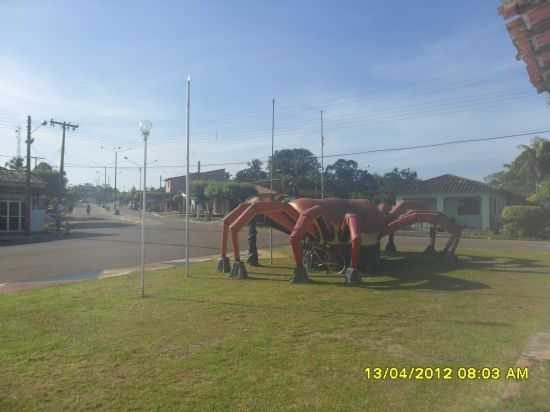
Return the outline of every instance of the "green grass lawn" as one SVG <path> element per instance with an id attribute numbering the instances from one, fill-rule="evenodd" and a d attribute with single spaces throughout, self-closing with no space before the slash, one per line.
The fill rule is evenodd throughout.
<path id="1" fill-rule="evenodd" d="M 137 275 L 0 295 L 0 411 L 33 410 L 118 410 L 263 411 L 453 411 L 548 410 L 550 403 L 550 362 L 534 363 L 518 397 L 509 401 L 502 401 L 507 381 L 369 381 L 362 371 L 367 367 L 513 367 L 531 335 L 550 329 L 550 254 L 519 253 L 499 256 L 479 251 L 461 250 L 461 266 L 453 270 L 437 259 L 407 252 L 385 261 L 380 274 L 364 280 L 362 287 L 345 287 L 341 278 L 323 273 L 313 276 L 315 284 L 291 285 L 287 282 L 292 270 L 288 257 L 277 258 L 273 267 L 250 268 L 251 280 L 233 281 L 215 272 L 215 262 L 194 264 L 191 279 L 185 279 L 182 268 L 148 274 L 146 285 L 147 298 L 139 299 Z"/>

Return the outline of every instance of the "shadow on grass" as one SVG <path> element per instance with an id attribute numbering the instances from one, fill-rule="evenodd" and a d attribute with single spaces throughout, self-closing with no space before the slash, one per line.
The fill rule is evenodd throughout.
<path id="1" fill-rule="evenodd" d="M 524 258 L 510 257 L 501 256 L 497 257 L 489 257 L 466 255 L 460 255 L 460 267 L 471 268 L 478 270 L 493 272 L 513 273 L 522 274 L 540 274 L 549 275 L 546 265 L 542 264 L 536 260 Z"/>
<path id="2" fill-rule="evenodd" d="M 395 255 L 384 256 L 380 264 L 376 274 L 364 276 L 362 283 L 356 287 L 382 291 L 403 290 L 463 291 L 490 289 L 488 285 L 482 282 L 450 276 L 449 273 L 456 269 L 467 269 L 483 272 L 494 272 L 528 274 L 546 274 L 546 267 L 533 259 L 508 257 L 485 257 L 469 255 L 460 255 L 458 264 L 453 264 L 442 256 L 428 256 L 421 253 L 409 252 L 401 252 Z M 290 279 L 293 268 L 285 265 L 278 265 L 274 266 L 264 266 L 265 271 L 255 269 L 249 271 L 251 280 L 269 280 L 278 281 Z M 334 273 L 310 272 L 311 285 L 332 285 L 345 287 L 343 276 Z M 272 273 L 270 269 L 276 269 Z"/>

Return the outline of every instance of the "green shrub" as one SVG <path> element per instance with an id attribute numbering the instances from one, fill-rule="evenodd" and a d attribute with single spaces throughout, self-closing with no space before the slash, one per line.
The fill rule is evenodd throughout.
<path id="1" fill-rule="evenodd" d="M 533 237 L 537 238 L 548 237 L 550 226 L 550 209 L 534 206 L 510 206 L 503 209 L 502 213 L 503 229 L 504 234 L 511 237 Z"/>

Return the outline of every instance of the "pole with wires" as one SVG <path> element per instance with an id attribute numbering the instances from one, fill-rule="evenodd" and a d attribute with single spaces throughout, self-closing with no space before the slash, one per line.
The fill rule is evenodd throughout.
<path id="1" fill-rule="evenodd" d="M 185 246 L 186 252 L 186 276 L 189 277 L 190 275 L 190 259 L 189 250 L 190 236 L 189 229 L 190 195 L 190 184 L 191 184 L 189 171 L 190 157 L 190 102 L 191 80 L 190 76 L 188 76 L 187 81 L 187 96 L 186 127 L 186 144 L 187 148 L 186 171 L 186 224 L 185 228 L 186 232 L 186 242 Z"/>
<path id="2" fill-rule="evenodd" d="M 56 228 L 59 233 L 61 226 L 61 211 L 63 207 L 64 202 L 65 188 L 65 175 L 64 171 L 65 165 L 64 159 L 65 155 L 66 137 L 66 132 L 67 128 L 68 128 L 74 131 L 79 128 L 79 124 L 73 124 L 69 122 L 62 122 L 51 119 L 50 124 L 53 128 L 57 125 L 62 126 L 62 140 L 61 151 L 60 170 L 59 175 L 60 183 L 58 205 L 56 212 Z"/>
<path id="3" fill-rule="evenodd" d="M 275 118 L 275 98 L 272 101 L 272 124 L 271 147 L 271 156 L 270 179 L 270 183 L 271 201 L 273 201 L 273 181 L 274 159 L 274 140 Z M 274 263 L 273 262 L 273 229 L 270 225 L 269 232 L 269 240 L 270 260 L 270 264 Z"/>

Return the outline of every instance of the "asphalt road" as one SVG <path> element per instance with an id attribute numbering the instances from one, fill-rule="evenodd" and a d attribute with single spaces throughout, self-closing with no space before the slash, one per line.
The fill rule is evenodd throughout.
<path id="1" fill-rule="evenodd" d="M 75 209 L 71 233 L 68 237 L 44 242 L 0 247 L 0 283 L 61 280 L 74 278 L 93 277 L 105 270 L 136 268 L 139 261 L 139 216 L 136 212 L 124 210 L 120 217 L 116 217 L 100 208 L 94 207 L 91 216 L 87 217 L 83 208 Z M 159 263 L 185 258 L 185 227 L 183 219 L 174 217 L 164 217 L 148 215 L 146 219 L 146 260 L 148 264 Z M 201 257 L 219 254 L 219 223 L 191 223 L 190 251 L 191 257 Z M 463 239 L 460 248 L 469 249 L 481 249 L 505 251 L 528 250 L 550 252 L 550 244 L 546 242 L 508 241 L 495 241 L 480 239 Z M 426 245 L 428 239 L 399 236 L 396 242 L 398 247 L 417 248 L 421 251 Z M 288 245 L 288 237 L 274 230 L 274 245 Z M 267 230 L 260 230 L 258 241 L 259 248 L 268 247 L 268 234 Z M 244 229 L 241 234 L 241 249 L 247 248 L 246 233 Z"/>
<path id="2" fill-rule="evenodd" d="M 139 215 L 133 211 L 123 210 L 121 216 L 115 216 L 99 207 L 93 207 L 91 216 L 87 217 L 84 208 L 75 208 L 70 235 L 65 238 L 56 239 L 35 243 L 6 246 L 0 247 L 0 283 L 57 280 L 72 278 L 93 277 L 103 270 L 122 269 L 136 267 L 139 263 L 139 236 L 140 232 Z M 146 263 L 152 264 L 185 258 L 185 224 L 183 219 L 174 217 L 161 217 L 149 215 L 146 218 Z M 219 223 L 190 223 L 190 257 L 201 257 L 218 254 L 220 234 Z M 260 230 L 258 244 L 260 248 L 267 244 L 267 231 Z M 274 232 L 274 244 L 281 244 L 286 241 L 285 236 Z M 246 233 L 244 229 L 240 235 L 241 249 L 247 248 Z"/>

